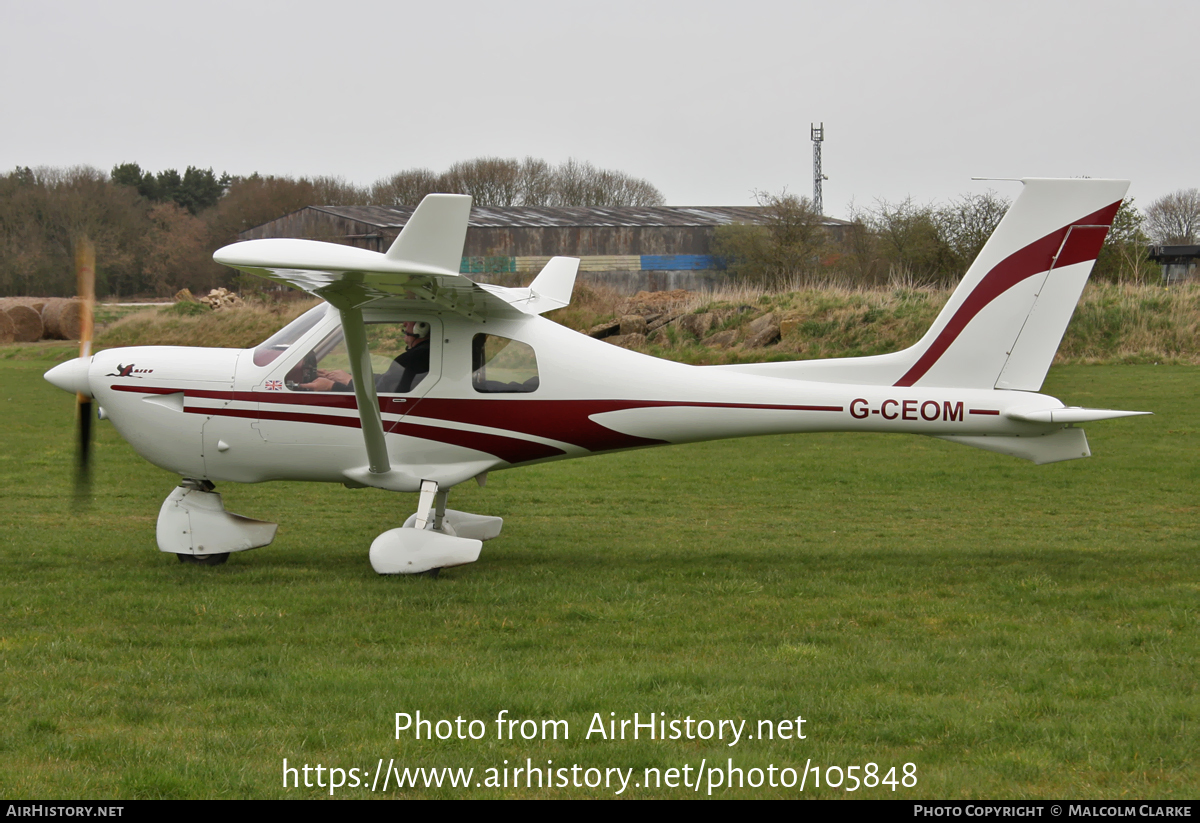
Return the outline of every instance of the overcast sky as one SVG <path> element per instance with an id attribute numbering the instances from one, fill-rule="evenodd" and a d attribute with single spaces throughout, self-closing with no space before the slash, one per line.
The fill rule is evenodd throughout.
<path id="1" fill-rule="evenodd" d="M 941 200 L 990 188 L 1015 196 L 1016 184 L 971 182 L 971 177 L 1079 176 L 1131 178 L 1139 206 L 1178 188 L 1200 186 L 1200 109 L 1194 100 L 1200 68 L 1200 3 L 1192 2 L 963 2 L 653 2 L 369 2 L 213 2 L 0 0 L 5 44 L 0 54 L 0 168 L 135 163 L 154 171 L 191 165 L 234 174 L 333 175 L 362 185 L 412 166 L 442 171 L 453 162 L 478 156 L 576 158 L 648 179 L 675 205 L 751 204 L 754 190 L 812 194 L 810 122 L 824 122 L 825 212 L 843 218 L 852 202 L 868 207 L 877 199 Z"/>

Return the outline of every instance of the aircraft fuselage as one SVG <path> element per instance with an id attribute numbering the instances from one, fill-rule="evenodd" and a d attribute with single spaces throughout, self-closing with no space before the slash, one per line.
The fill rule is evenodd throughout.
<path id="1" fill-rule="evenodd" d="M 380 392 L 378 400 L 392 463 L 410 469 L 416 491 L 423 476 L 448 486 L 489 470 L 623 449 L 775 433 L 834 431 L 896 432 L 940 436 L 1043 435 L 1063 426 L 1013 420 L 1006 413 L 1019 407 L 1062 407 L 1056 399 L 1028 392 L 821 383 L 746 374 L 661 360 L 586 337 L 540 317 L 479 323 L 454 316 L 406 314 L 393 320 L 425 320 L 433 326 L 430 373 L 410 394 Z M 88 382 L 105 415 L 144 459 L 183 476 L 214 481 L 259 482 L 278 479 L 347 482 L 347 472 L 364 465 L 364 448 L 355 393 L 293 390 L 288 379 L 314 345 L 339 327 L 338 313 L 330 310 L 278 358 L 256 366 L 254 350 L 141 347 L 108 350 L 95 355 L 88 370 Z M 473 378 L 472 337 L 483 333 L 526 344 L 536 356 L 537 388 L 522 392 L 481 391 Z"/>

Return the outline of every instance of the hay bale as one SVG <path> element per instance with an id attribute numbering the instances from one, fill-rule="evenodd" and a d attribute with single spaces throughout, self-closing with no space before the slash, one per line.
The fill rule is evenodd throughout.
<path id="1" fill-rule="evenodd" d="M 49 298 L 37 297 L 17 296 L 19 297 L 0 298 L 0 309 L 6 309 L 13 305 L 20 305 L 30 307 L 40 315 L 46 302 L 50 299 Z"/>
<path id="2" fill-rule="evenodd" d="M 75 340 L 79 339 L 82 322 L 83 305 L 81 301 L 70 299 L 56 299 L 51 300 L 43 309 L 42 317 L 45 328 L 46 337 L 56 339 Z"/>
<path id="3" fill-rule="evenodd" d="M 50 315 L 60 303 L 64 302 L 66 298 L 49 297 L 51 298 L 44 298 L 42 306 L 39 311 L 43 322 L 43 339 L 58 339 L 56 333 L 56 326 L 52 325 Z"/>
<path id="4" fill-rule="evenodd" d="M 15 331 L 12 320 L 8 316 L 6 312 L 0 310 L 0 345 L 13 343 L 15 338 Z"/>
<path id="5" fill-rule="evenodd" d="M 43 332 L 43 323 L 40 313 L 25 305 L 13 305 L 0 309 L 12 322 L 14 328 L 15 342 L 35 342 L 41 339 Z"/>

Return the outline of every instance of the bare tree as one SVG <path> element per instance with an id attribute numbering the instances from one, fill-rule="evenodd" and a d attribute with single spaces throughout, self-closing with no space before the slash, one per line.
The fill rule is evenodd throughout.
<path id="1" fill-rule="evenodd" d="M 319 176 L 311 179 L 313 187 L 314 204 L 338 206 L 366 205 L 372 203 L 372 189 L 348 183 L 343 177 Z"/>
<path id="2" fill-rule="evenodd" d="M 400 172 L 376 182 L 371 188 L 371 202 L 378 205 L 391 206 L 416 206 L 427 194 L 439 192 L 439 177 L 431 170 L 423 167 Z"/>
<path id="3" fill-rule="evenodd" d="M 1010 207 L 1010 201 L 990 189 L 986 194 L 966 194 L 954 200 L 938 211 L 937 218 L 941 234 L 952 250 L 958 268 L 964 273 L 977 256 Z"/>
<path id="4" fill-rule="evenodd" d="M 1147 231 L 1155 242 L 1164 245 L 1194 245 L 1200 232 L 1200 189 L 1191 188 L 1172 193 L 1156 200 L 1146 210 L 1145 214 Z"/>
<path id="5" fill-rule="evenodd" d="M 761 284 L 778 284 L 814 273 L 820 265 L 820 256 L 827 246 L 827 239 L 822 218 L 808 198 L 798 197 L 785 191 L 778 195 L 757 191 L 754 196 L 764 211 L 764 222 L 759 225 L 735 224 L 718 227 L 714 234 L 713 250 L 716 255 L 724 258 L 728 269 L 739 278 Z"/>
<path id="6" fill-rule="evenodd" d="M 438 179 L 446 192 L 471 195 L 475 204 L 491 206 L 517 206 L 520 195 L 520 164 L 514 159 L 485 157 L 455 163 Z"/>
<path id="7" fill-rule="evenodd" d="M 520 204 L 526 206 L 545 206 L 549 205 L 554 194 L 555 180 L 553 168 L 544 160 L 527 156 L 521 163 L 519 172 Z"/>
<path id="8" fill-rule="evenodd" d="M 570 158 L 554 170 L 554 192 L 548 205 L 565 207 L 570 206 L 614 207 L 625 206 L 656 206 L 665 204 L 665 199 L 659 191 L 647 181 L 635 178 L 618 171 L 598 169 L 590 163 Z"/>
<path id="9" fill-rule="evenodd" d="M 1158 265 L 1150 260 L 1148 246 L 1151 240 L 1144 231 L 1146 219 L 1138 210 L 1132 198 L 1126 198 L 1118 209 L 1099 255 L 1091 279 L 1099 281 L 1144 283 L 1161 277 L 1161 270 Z"/>
<path id="10" fill-rule="evenodd" d="M 427 193 L 442 192 L 470 194 L 478 206 L 661 206 L 666 200 L 650 182 L 613 170 L 598 169 L 588 162 L 570 159 L 555 168 L 542 159 L 527 157 L 521 161 L 509 158 L 484 157 L 456 163 L 439 176 L 427 169 L 408 170 L 379 181 L 372 187 L 371 202 L 392 206 L 416 206 Z"/>
<path id="11" fill-rule="evenodd" d="M 919 281 L 938 282 L 951 282 L 961 275 L 952 249 L 940 225 L 939 212 L 934 206 L 916 204 L 911 197 L 896 203 L 878 200 L 874 209 L 867 211 L 867 225 L 879 239 L 881 258 L 890 264 L 892 277 L 913 278 Z"/>

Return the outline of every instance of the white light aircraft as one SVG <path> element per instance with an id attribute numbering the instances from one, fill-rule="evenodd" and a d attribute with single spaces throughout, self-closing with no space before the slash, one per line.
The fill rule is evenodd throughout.
<path id="1" fill-rule="evenodd" d="M 569 304 L 579 261 L 553 257 L 527 289 L 478 284 L 458 272 L 472 200 L 460 195 L 428 195 L 386 253 L 298 239 L 261 239 L 226 246 L 214 255 L 223 264 L 307 291 L 325 300 L 253 350 L 141 347 L 108 350 L 61 364 L 45 374 L 53 385 L 99 402 L 100 411 L 143 458 L 184 478 L 161 506 L 157 527 L 158 548 L 190 561 L 216 565 L 233 552 L 269 545 L 277 526 L 226 512 L 213 482 L 318 481 L 420 494 L 417 511 L 399 528 L 382 533 L 370 547 L 370 564 L 380 574 L 419 573 L 476 561 L 483 542 L 499 535 L 502 519 L 447 509 L 448 489 L 500 469 L 625 449 L 762 434 L 825 431 L 917 433 L 1044 463 L 1090 456 L 1087 439 L 1077 424 L 1143 413 L 1071 407 L 1038 392 L 1128 185 L 1128 181 L 1025 179 L 1024 188 L 923 339 L 906 350 L 881 356 L 704 367 L 665 361 L 583 336 L 539 315 Z"/>

